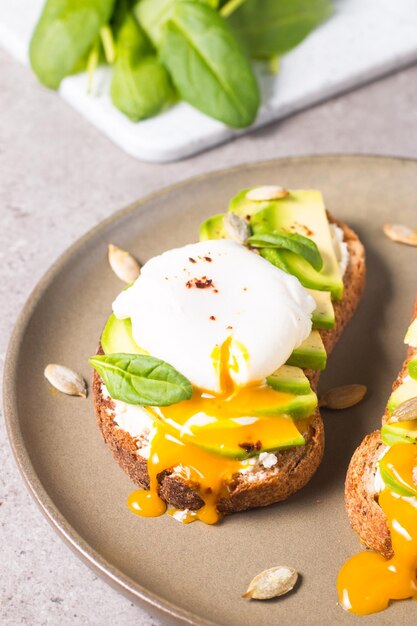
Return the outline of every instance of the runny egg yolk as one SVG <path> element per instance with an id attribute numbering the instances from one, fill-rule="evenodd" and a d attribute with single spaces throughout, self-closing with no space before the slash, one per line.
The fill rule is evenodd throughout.
<path id="1" fill-rule="evenodd" d="M 345 563 L 339 574 L 337 584 L 340 604 L 347 610 L 358 615 L 366 615 L 386 609 L 391 600 L 397 600 L 411 598 L 417 599 L 417 501 L 416 497 L 400 495 L 386 485 L 379 497 L 379 504 L 386 515 L 390 531 L 394 556 L 390 559 L 386 559 L 380 554 L 370 551 L 363 552 L 354 556 Z M 399 442 L 393 445 L 384 456 L 384 460 L 399 483 L 406 487 L 411 486 L 415 491 L 414 472 L 417 465 L 417 444 Z"/>
<path id="2" fill-rule="evenodd" d="M 172 473 L 175 467 L 175 474 L 183 477 L 187 483 L 192 485 L 202 501 L 202 506 L 185 517 L 184 523 L 197 519 L 209 524 L 217 523 L 221 515 L 216 507 L 220 499 L 227 494 L 226 482 L 236 473 L 250 466 L 249 459 L 240 460 L 226 456 L 228 449 L 251 453 L 271 447 L 271 441 L 277 449 L 280 441 L 286 442 L 300 438 L 300 431 L 292 420 L 286 415 L 277 415 L 277 408 L 289 402 L 295 396 L 291 394 L 277 392 L 262 382 L 242 387 L 235 386 L 229 370 L 236 366 L 230 358 L 230 338 L 215 348 L 212 356 L 214 365 L 218 368 L 221 390 L 217 395 L 195 388 L 191 399 L 174 405 L 153 409 L 155 432 L 150 444 L 150 452 L 148 462 L 149 486 L 147 490 L 139 490 L 132 493 L 127 503 L 134 513 L 148 517 L 159 516 L 165 512 L 166 504 L 159 495 L 159 485 L 158 476 L 163 472 Z M 219 446 L 219 442 L 224 453 L 216 453 L 210 450 Z M 305 431 L 308 427 L 308 420 L 303 420 L 300 425 Z M 255 407 L 260 416 L 252 417 Z"/>

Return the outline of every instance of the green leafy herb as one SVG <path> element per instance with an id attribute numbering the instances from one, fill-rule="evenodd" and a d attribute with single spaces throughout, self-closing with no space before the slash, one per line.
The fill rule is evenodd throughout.
<path id="1" fill-rule="evenodd" d="M 259 248 L 282 249 L 289 250 L 303 257 L 316 271 L 320 271 L 323 266 L 323 261 L 316 243 L 310 239 L 297 233 L 282 233 L 277 232 L 273 233 L 269 233 L 252 235 L 248 240 L 248 244 L 252 247 Z"/>
<path id="2" fill-rule="evenodd" d="M 112 66 L 111 96 L 114 104 L 134 122 L 155 115 L 176 100 L 174 86 L 183 99 L 204 113 L 232 127 L 247 127 L 255 120 L 260 103 L 259 88 L 251 65 L 246 55 L 267 60 L 266 70 L 277 73 L 280 56 L 295 46 L 331 13 L 331 0 L 46 0 L 42 14 L 33 34 L 30 46 L 31 66 L 41 82 L 56 90 L 64 78 L 76 72 L 87 70 L 89 91 L 96 67 L 103 61 Z"/>
<path id="3" fill-rule="evenodd" d="M 139 22 L 150 38 L 155 46 L 159 47 L 163 37 L 163 32 L 165 25 L 172 15 L 175 7 L 181 0 L 141 0 L 134 6 L 134 12 Z M 218 6 L 218 0 L 194 0 L 200 2 L 209 6 L 215 10 Z"/>
<path id="4" fill-rule="evenodd" d="M 113 104 L 133 121 L 137 121 L 155 115 L 174 100 L 174 91 L 167 71 L 156 56 L 149 40 L 131 13 L 126 12 L 116 33 L 116 57 L 110 90 Z"/>
<path id="5" fill-rule="evenodd" d="M 170 72 L 174 83 L 182 98 L 208 115 L 233 127 L 245 127 L 252 123 L 255 118 L 259 105 L 259 91 L 252 69 L 239 44 L 221 16 L 206 4 L 184 0 L 176 4 L 173 12 L 165 27 L 161 47 L 161 58 Z"/>
<path id="6" fill-rule="evenodd" d="M 120 353 L 104 355 L 91 357 L 89 361 L 101 376 L 112 398 L 131 404 L 146 406 L 168 406 L 191 398 L 192 392 L 192 385 L 185 377 L 169 364 L 152 356 Z"/>
<path id="7" fill-rule="evenodd" d="M 69 75 L 82 58 L 96 41 L 102 26 L 110 19 L 116 0 L 84 0 L 83 2 L 71 0 L 47 0 L 40 19 L 31 39 L 29 52 L 32 67 L 41 82 L 51 88 L 57 89 L 62 79 Z"/>
<path id="8" fill-rule="evenodd" d="M 229 21 L 234 31 L 246 45 L 251 55 L 256 58 L 268 58 L 272 56 L 284 54 L 297 45 L 315 28 L 331 15 L 332 3 L 328 0 L 245 0 L 230 16 Z M 227 4 L 222 10 L 226 10 Z"/>

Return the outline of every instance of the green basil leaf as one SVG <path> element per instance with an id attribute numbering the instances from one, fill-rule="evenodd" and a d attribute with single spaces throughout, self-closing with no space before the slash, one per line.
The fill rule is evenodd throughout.
<path id="1" fill-rule="evenodd" d="M 249 237 L 248 244 L 252 247 L 259 248 L 282 249 L 289 250 L 303 257 L 316 271 L 320 271 L 323 266 L 323 261 L 316 243 L 312 240 L 304 236 L 297 233 L 276 232 L 274 233 L 257 234 Z"/>
<path id="2" fill-rule="evenodd" d="M 205 4 L 184 0 L 176 4 L 171 17 L 166 24 L 160 50 L 162 60 L 170 72 L 174 84 L 183 99 L 206 114 L 233 127 L 246 127 L 254 121 L 260 102 L 259 90 L 251 67 L 239 43 L 229 28 L 225 20 L 214 10 Z"/>
<path id="3" fill-rule="evenodd" d="M 97 355 L 89 359 L 90 364 L 97 370 L 104 382 L 112 398 L 131 404 L 146 406 L 167 406 L 192 398 L 192 385 L 186 378 L 173 367 L 164 361 L 148 355 L 143 355 L 120 353 L 115 353 L 108 355 Z"/>
<path id="4" fill-rule="evenodd" d="M 228 20 L 232 28 L 246 46 L 251 55 L 256 58 L 268 58 L 275 55 L 282 55 L 296 46 L 313 30 L 321 23 L 329 17 L 332 11 L 332 4 L 330 0 L 247 0 L 232 13 Z"/>
<path id="5" fill-rule="evenodd" d="M 47 0 L 32 37 L 29 50 L 31 66 L 39 79 L 46 86 L 57 89 L 62 79 L 69 75 L 97 39 L 100 29 L 110 19 L 116 0 L 86 0 L 82 2 L 71 0 Z"/>
<path id="6" fill-rule="evenodd" d="M 151 43 L 131 13 L 127 12 L 116 32 L 116 61 L 114 65 L 110 89 L 110 93 L 113 104 L 133 121 L 137 121 L 155 115 L 168 106 L 174 100 L 174 91 L 167 71 L 154 53 Z"/>

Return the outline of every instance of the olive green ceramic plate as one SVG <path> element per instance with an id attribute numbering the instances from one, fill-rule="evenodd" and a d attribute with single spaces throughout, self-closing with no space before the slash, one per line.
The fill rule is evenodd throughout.
<path id="1" fill-rule="evenodd" d="M 288 159 L 247 165 L 188 181 L 137 202 L 100 225 L 67 251 L 42 280 L 26 304 L 10 343 L 5 376 L 5 406 L 10 438 L 19 467 L 35 500 L 60 534 L 85 561 L 111 583 L 138 602 L 165 613 L 172 621 L 194 624 L 261 625 L 346 625 L 358 622 L 338 606 L 334 583 L 340 566 L 347 557 L 360 549 L 359 541 L 349 527 L 343 505 L 343 481 L 349 458 L 364 434 L 377 427 L 394 378 L 406 353 L 402 341 L 417 290 L 417 249 L 395 244 L 383 237 L 382 224 L 394 220 L 417 226 L 417 162 L 386 158 L 341 156 Z M 48 362 L 66 363 L 88 378 L 92 375 L 86 359 L 94 352 L 113 299 L 123 286 L 111 271 L 105 258 L 109 241 L 131 250 L 142 262 L 164 250 L 196 240 L 198 226 L 204 218 L 225 208 L 230 197 L 243 187 L 274 182 L 292 188 L 320 187 L 331 212 L 357 229 L 366 246 L 368 261 L 368 286 L 359 310 L 332 355 L 321 388 L 338 384 L 365 383 L 371 392 L 364 403 L 341 413 L 325 413 L 327 448 L 323 464 L 309 485 L 286 503 L 230 517 L 216 527 L 195 523 L 185 527 L 168 516 L 144 520 L 130 513 L 125 503 L 133 485 L 110 456 L 96 426 L 91 399 L 85 400 L 54 393 L 43 377 L 43 369 Z M 251 578 L 265 568 L 280 564 L 294 566 L 301 574 L 301 583 L 289 597 L 262 603 L 240 598 Z M 417 604 L 404 602 L 365 620 L 367 624 L 415 623 Z"/>

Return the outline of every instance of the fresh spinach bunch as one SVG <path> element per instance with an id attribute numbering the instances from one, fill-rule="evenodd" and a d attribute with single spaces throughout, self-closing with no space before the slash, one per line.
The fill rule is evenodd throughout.
<path id="1" fill-rule="evenodd" d="M 114 67 L 110 91 L 114 105 L 134 121 L 155 115 L 175 100 L 175 94 L 209 116 L 235 128 L 247 127 L 255 120 L 260 103 L 260 95 L 250 58 L 272 60 L 271 67 L 278 67 L 278 57 L 294 47 L 331 13 L 331 0 L 47 0 L 42 15 L 33 35 L 30 47 L 30 57 L 33 69 L 43 84 L 57 89 L 62 79 L 73 72 L 86 67 L 91 76 L 101 57 Z"/>

